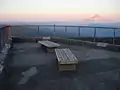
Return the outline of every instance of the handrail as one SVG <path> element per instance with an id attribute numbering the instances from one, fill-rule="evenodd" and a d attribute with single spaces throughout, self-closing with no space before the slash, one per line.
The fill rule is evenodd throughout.
<path id="1" fill-rule="evenodd" d="M 65 26 L 70 27 L 74 27 L 87 28 L 98 28 L 111 29 L 120 29 L 120 28 L 114 27 L 104 27 L 92 26 L 88 26 L 76 25 L 77 26 L 73 25 L 57 25 L 53 24 L 55 25 L 10 25 L 13 26 L 40 26 L 51 27 L 55 26 L 56 27 L 67 27 Z"/>
<path id="2" fill-rule="evenodd" d="M 84 28 L 88 29 L 86 28 L 92 28 L 92 31 L 93 35 L 91 37 L 94 39 L 91 41 L 96 42 L 98 29 L 109 29 L 114 31 L 112 32 L 111 33 L 111 39 L 110 43 L 112 40 L 112 44 L 116 44 L 116 30 L 120 30 L 120 28 L 118 27 L 105 27 L 91 26 L 85 26 L 81 25 L 83 26 L 75 25 L 77 26 L 73 25 L 54 25 L 56 24 L 51 25 L 45 24 L 47 25 L 43 24 L 41 25 L 11 25 L 11 27 L 18 27 L 19 28 L 20 27 L 36 27 L 36 31 L 37 29 L 36 33 L 38 33 L 34 36 L 38 35 L 36 36 L 40 36 L 41 31 L 40 33 L 41 29 L 39 28 L 44 27 L 51 27 L 53 28 L 49 30 L 52 30 L 50 35 L 48 36 L 56 36 L 57 34 L 56 35 L 57 31 L 57 28 L 62 27 L 63 27 L 63 31 L 64 29 L 63 33 L 66 34 L 69 32 L 69 27 L 76 27 L 78 28 L 74 30 L 78 30 L 74 32 L 76 32 L 78 37 L 80 38 L 82 35 L 82 30 L 80 29 Z M 29 30 L 30 28 L 28 30 L 28 32 L 25 33 L 29 33 Z M 24 34 L 23 32 L 22 36 Z M 31 35 L 33 35 L 32 32 Z M 87 37 L 86 35 L 85 37 Z"/>

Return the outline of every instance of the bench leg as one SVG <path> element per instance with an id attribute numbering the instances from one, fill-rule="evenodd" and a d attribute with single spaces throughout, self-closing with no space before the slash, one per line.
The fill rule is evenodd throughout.
<path id="1" fill-rule="evenodd" d="M 74 64 L 58 64 L 59 71 L 72 71 L 76 70 L 76 65 Z"/>
<path id="2" fill-rule="evenodd" d="M 47 52 L 54 52 L 55 50 L 55 48 L 47 48 Z"/>
<path id="3" fill-rule="evenodd" d="M 43 45 L 41 45 L 41 48 L 46 51 L 48 50 L 46 50 L 47 48 L 47 47 Z"/>
<path id="4" fill-rule="evenodd" d="M 58 47 L 52 47 L 52 48 L 44 46 L 45 45 L 41 45 L 42 49 L 43 49 L 47 52 L 54 52 L 56 50 L 54 49 Z"/>
<path id="5" fill-rule="evenodd" d="M 40 46 L 43 48 L 45 48 L 45 46 L 43 45 Z"/>

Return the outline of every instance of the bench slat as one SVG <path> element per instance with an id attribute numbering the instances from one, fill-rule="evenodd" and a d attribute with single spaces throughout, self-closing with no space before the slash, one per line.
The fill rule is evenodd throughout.
<path id="1" fill-rule="evenodd" d="M 49 41 L 39 41 L 37 42 L 47 47 L 59 47 L 60 45 L 56 43 Z"/>
<path id="2" fill-rule="evenodd" d="M 75 56 L 70 50 L 71 49 L 55 49 L 56 55 L 60 64 L 67 64 L 78 63 L 78 60 Z"/>
<path id="3" fill-rule="evenodd" d="M 70 60 L 78 60 L 72 52 L 68 49 L 64 49 L 66 53 L 66 54 Z"/>

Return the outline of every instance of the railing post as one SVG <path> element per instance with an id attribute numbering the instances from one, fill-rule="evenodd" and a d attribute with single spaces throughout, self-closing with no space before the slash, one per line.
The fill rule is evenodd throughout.
<path id="1" fill-rule="evenodd" d="M 79 38 L 81 33 L 80 32 L 80 26 L 78 26 L 78 34 Z"/>
<path id="2" fill-rule="evenodd" d="M 38 27 L 38 37 L 40 32 L 39 31 L 39 24 Z"/>
<path id="3" fill-rule="evenodd" d="M 55 30 L 56 32 L 55 27 L 55 23 L 54 26 L 53 36 L 55 36 Z"/>
<path id="4" fill-rule="evenodd" d="M 67 26 L 65 26 L 65 31 L 67 37 Z"/>
<path id="5" fill-rule="evenodd" d="M 94 37 L 93 42 L 96 42 L 96 28 L 94 28 Z"/>
<path id="6" fill-rule="evenodd" d="M 113 34 L 113 44 L 115 44 L 115 29 L 114 27 Z"/>
<path id="7" fill-rule="evenodd" d="M 67 26 L 65 26 L 65 31 L 67 34 Z"/>

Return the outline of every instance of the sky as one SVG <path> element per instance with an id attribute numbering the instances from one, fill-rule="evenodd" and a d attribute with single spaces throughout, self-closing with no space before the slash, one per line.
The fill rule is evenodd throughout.
<path id="1" fill-rule="evenodd" d="M 0 20 L 2 21 L 6 20 L 11 21 L 11 20 L 16 21 L 33 20 L 43 21 L 48 20 L 48 21 L 53 20 L 58 21 L 62 20 L 60 21 L 79 20 L 86 20 L 94 16 L 95 15 L 100 16 L 97 18 L 102 18 L 103 22 L 105 20 L 120 21 L 120 0 L 0 0 Z"/>

